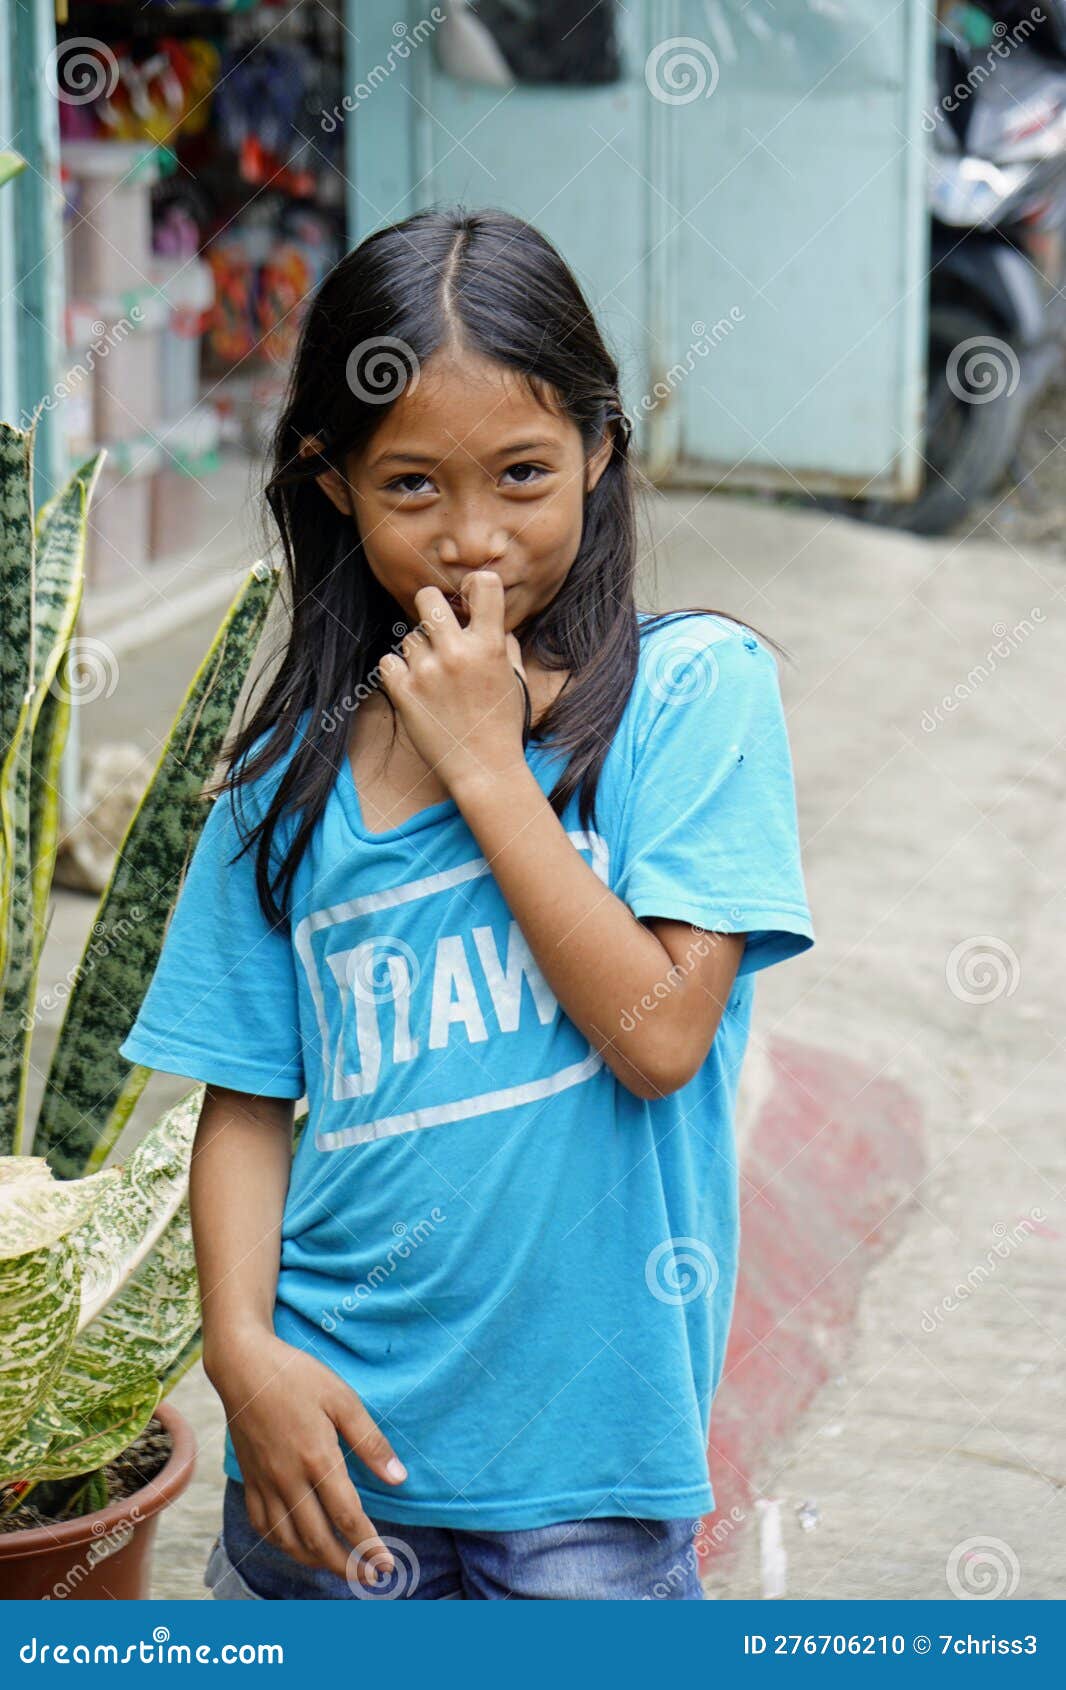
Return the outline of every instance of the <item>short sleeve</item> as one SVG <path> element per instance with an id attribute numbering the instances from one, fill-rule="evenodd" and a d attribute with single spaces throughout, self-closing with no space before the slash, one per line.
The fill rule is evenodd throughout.
<path id="1" fill-rule="evenodd" d="M 288 927 L 272 929 L 261 911 L 255 885 L 256 844 L 232 862 L 242 843 L 230 793 L 215 799 L 190 861 L 141 1010 L 119 1052 L 131 1062 L 256 1095 L 299 1099 L 305 1092 L 295 966 Z M 240 788 L 239 812 L 245 832 L 260 812 L 248 801 L 256 783 Z"/>
<path id="2" fill-rule="evenodd" d="M 747 941 L 738 972 L 744 975 L 804 952 L 815 942 L 801 862 L 791 756 L 774 655 L 747 629 L 727 633 L 708 616 L 656 628 L 651 649 L 642 655 L 641 694 L 634 729 L 634 768 L 624 813 L 620 870 L 614 889 L 637 917 L 652 916 L 688 921 L 709 931 L 745 932 Z"/>

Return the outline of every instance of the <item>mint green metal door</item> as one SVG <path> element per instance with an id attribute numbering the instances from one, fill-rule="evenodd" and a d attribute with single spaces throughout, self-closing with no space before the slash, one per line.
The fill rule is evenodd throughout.
<path id="1" fill-rule="evenodd" d="M 444 8 L 360 6 L 351 1 L 346 127 L 351 239 L 431 203 L 497 204 L 530 219 L 561 247 L 604 323 L 623 371 L 624 397 L 651 474 L 668 483 L 764 485 L 907 496 L 918 488 L 924 386 L 927 229 L 922 115 L 931 100 L 933 11 L 921 0 L 886 7 L 877 0 L 770 6 L 770 0 L 656 0 L 616 10 L 624 78 L 607 86 L 486 85 L 446 71 Z"/>

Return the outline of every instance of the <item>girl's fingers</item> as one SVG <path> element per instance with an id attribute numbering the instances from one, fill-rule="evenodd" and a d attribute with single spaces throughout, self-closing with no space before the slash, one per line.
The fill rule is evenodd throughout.
<path id="1" fill-rule="evenodd" d="M 395 1485 L 407 1478 L 406 1470 L 387 1439 L 376 1424 L 355 1392 L 349 1390 L 342 1397 L 332 1400 L 325 1405 L 334 1425 L 361 1461 L 389 1485 Z"/>
<path id="2" fill-rule="evenodd" d="M 267 1514 L 264 1502 L 260 1491 L 245 1479 L 244 1484 L 244 1498 L 245 1510 L 249 1521 L 256 1533 L 261 1537 L 267 1536 Z"/>
<path id="3" fill-rule="evenodd" d="M 505 598 L 503 582 L 499 574 L 492 570 L 481 570 L 468 575 L 463 582 L 463 593 L 470 610 L 469 630 L 492 633 L 503 631 Z"/>
<path id="4" fill-rule="evenodd" d="M 262 1492 L 262 1502 L 266 1528 L 260 1531 L 260 1535 L 302 1564 L 309 1564 L 308 1557 L 295 1526 L 289 1504 L 281 1493 L 273 1490 Z"/>
<path id="5" fill-rule="evenodd" d="M 309 1486 L 289 1498 L 279 1492 L 269 1492 L 265 1506 L 269 1529 L 261 1534 L 298 1564 L 313 1568 L 325 1567 L 347 1581 L 353 1577 L 372 1588 L 373 1582 L 367 1569 L 371 1562 L 380 1566 L 382 1577 L 391 1569 L 392 1558 L 376 1535 L 372 1525 L 360 1508 L 355 1509 L 353 1523 L 362 1522 L 355 1542 L 360 1545 L 360 1561 L 353 1562 L 351 1548 L 337 1539 L 332 1520 L 314 1487 Z"/>
<path id="6" fill-rule="evenodd" d="M 469 611 L 468 631 L 481 627 L 493 632 L 503 631 L 505 594 L 501 577 L 494 570 L 471 571 L 463 580 L 461 590 Z M 431 646 L 435 634 L 462 631 L 460 623 L 442 590 L 438 586 L 431 585 L 417 589 L 414 602 L 423 621 L 422 634 Z"/>
<path id="7" fill-rule="evenodd" d="M 384 1577 L 394 1567 L 394 1558 L 377 1534 L 374 1524 L 364 1509 L 358 1492 L 343 1467 L 321 1479 L 316 1488 L 320 1504 L 331 1525 L 345 1539 L 345 1544 L 338 1544 L 343 1561 L 342 1576 L 350 1577 L 362 1575 L 361 1582 L 365 1582 L 365 1568 L 367 1563 L 374 1565 Z M 358 1561 L 352 1552 L 358 1551 Z"/>
<path id="8" fill-rule="evenodd" d="M 338 1524 L 317 1488 L 308 1490 L 296 1500 L 291 1513 L 291 1520 L 308 1565 L 327 1568 L 343 1579 L 357 1578 L 359 1582 L 373 1585 L 367 1570 L 369 1564 L 380 1565 L 382 1576 L 391 1568 L 392 1559 L 358 1502 L 357 1494 L 348 1480 L 347 1487 L 357 1502 L 343 1511 L 353 1530 L 344 1530 L 347 1544 L 338 1540 L 333 1527 Z M 353 1558 L 352 1549 L 359 1547 L 359 1560 Z"/>

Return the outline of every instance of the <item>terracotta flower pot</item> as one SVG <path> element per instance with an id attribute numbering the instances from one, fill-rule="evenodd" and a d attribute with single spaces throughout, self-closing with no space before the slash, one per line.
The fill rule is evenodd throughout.
<path id="1" fill-rule="evenodd" d="M 0 1595 L 7 1599 L 148 1599 L 153 1540 L 160 1511 L 185 1490 L 194 1474 L 196 1451 L 194 1437 L 188 1422 L 166 1398 L 161 1401 L 153 1413 L 171 1435 L 173 1446 L 169 1458 L 157 1475 L 132 1495 L 74 1520 L 0 1534 Z"/>

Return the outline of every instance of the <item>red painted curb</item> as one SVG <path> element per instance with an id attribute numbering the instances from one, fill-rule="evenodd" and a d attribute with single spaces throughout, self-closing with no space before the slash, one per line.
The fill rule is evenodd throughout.
<path id="1" fill-rule="evenodd" d="M 741 1173 L 741 1247 L 736 1299 L 723 1377 L 713 1404 L 708 1459 L 716 1503 L 699 1542 L 703 1559 L 729 1552 L 750 1517 L 760 1478 L 822 1384 L 840 1369 L 866 1273 L 903 1230 L 910 1210 L 909 1196 L 925 1170 L 919 1105 L 908 1089 L 837 1053 L 776 1039 L 770 1043 L 771 1087 L 743 1150 Z"/>

